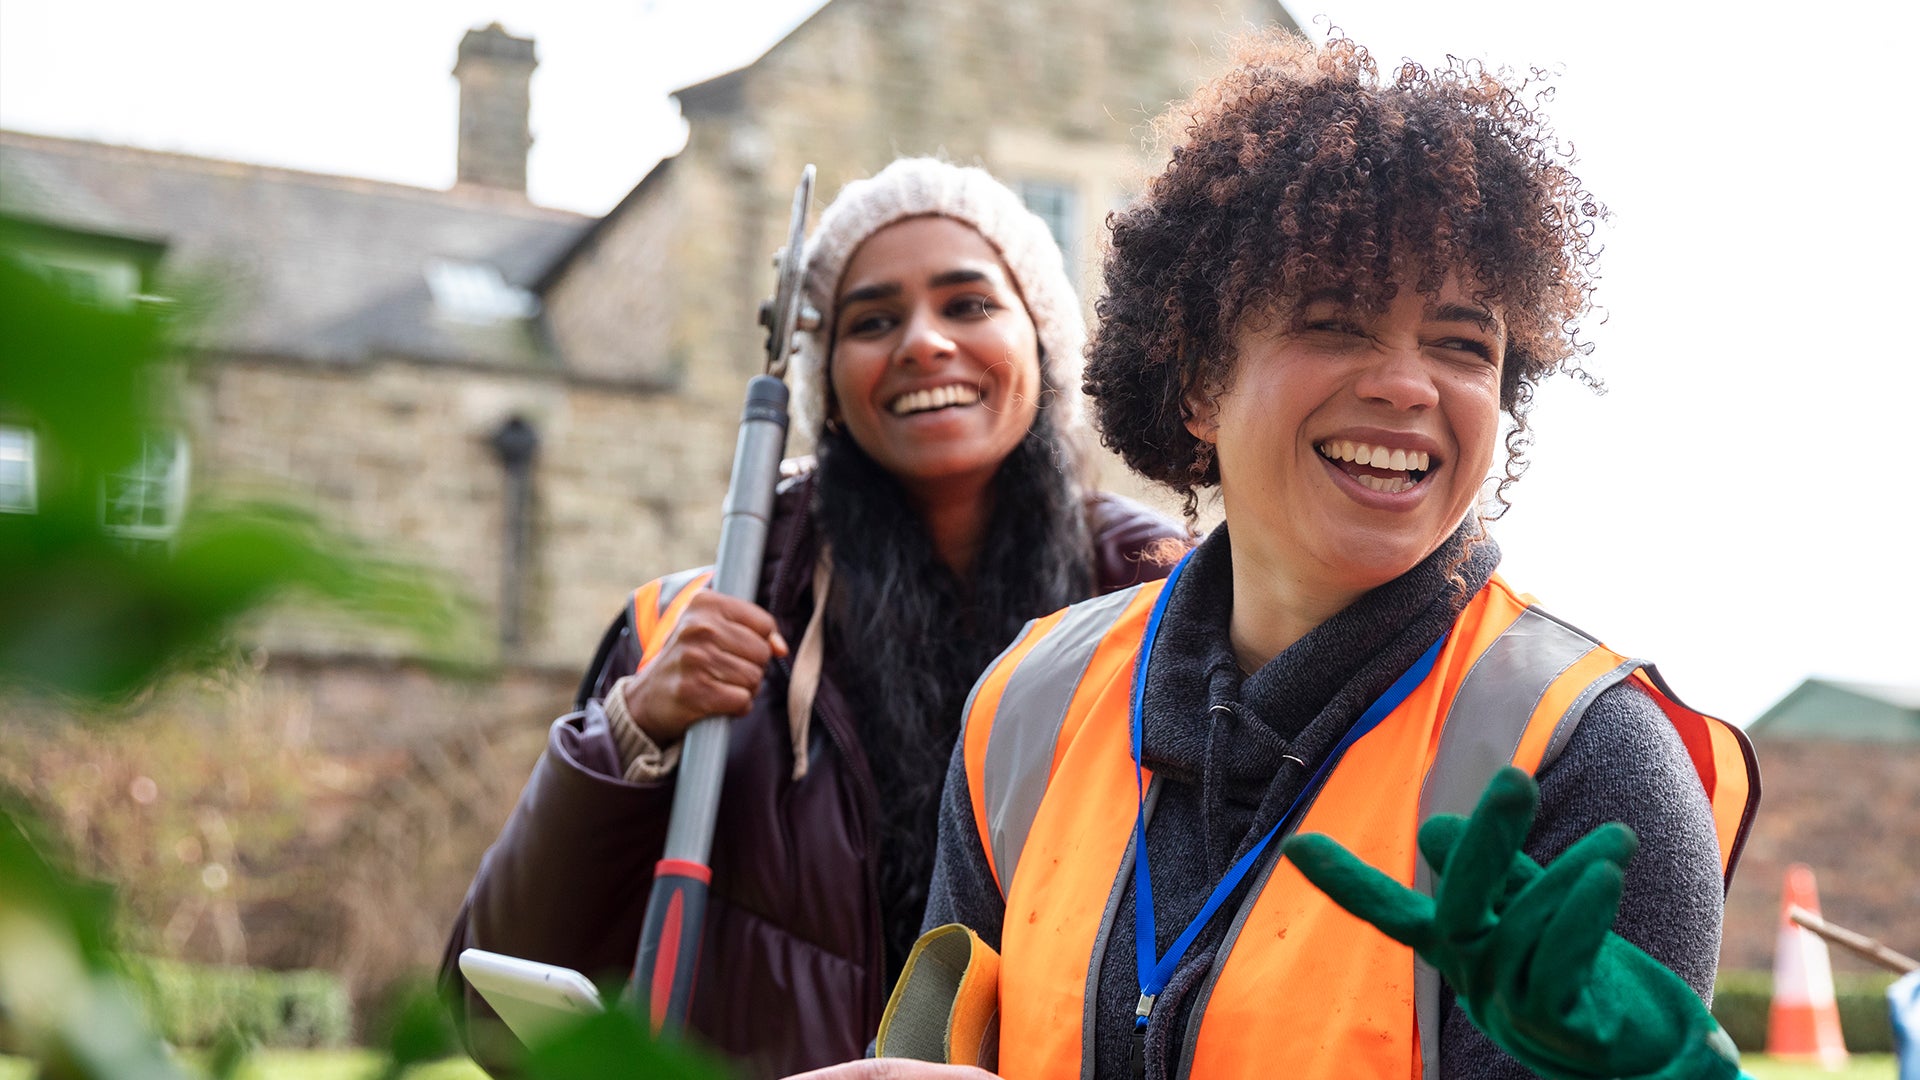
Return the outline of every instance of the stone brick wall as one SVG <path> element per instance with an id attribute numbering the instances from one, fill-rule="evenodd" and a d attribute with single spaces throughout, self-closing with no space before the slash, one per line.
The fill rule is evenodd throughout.
<path id="1" fill-rule="evenodd" d="M 588 659 L 606 622 L 635 585 L 670 569 L 709 562 L 732 443 L 732 416 L 691 408 L 673 397 L 542 373 L 507 373 L 404 362 L 376 363 L 345 370 L 261 360 L 233 360 L 200 368 L 194 391 L 196 484 L 229 492 L 266 491 L 309 505 L 341 528 L 450 576 L 473 597 L 490 620 L 499 614 L 504 538 L 505 477 L 486 439 L 510 416 L 524 416 L 541 435 L 534 482 L 533 535 L 524 596 L 524 646 L 512 662 L 576 669 Z M 314 655 L 394 655 L 402 644 L 369 638 L 366 631 L 308 618 L 275 620 L 261 630 L 259 642 L 270 651 Z"/>
<path id="2" fill-rule="evenodd" d="M 661 189 L 677 185 L 671 162 L 664 162 L 646 179 L 644 190 L 602 224 L 599 232 L 575 258 L 574 271 L 561 278 L 546 292 L 545 312 L 550 331 L 574 372 L 603 379 L 674 386 L 683 378 L 685 358 L 672 349 L 672 334 L 678 294 L 676 277 L 661 271 L 674 262 L 676 237 L 675 195 Z"/>
<path id="3" fill-rule="evenodd" d="M 1785 868 L 1796 861 L 1814 868 L 1824 917 L 1884 942 L 1908 956 L 1920 957 L 1920 745 L 1760 739 L 1755 741 L 1763 778 L 1763 800 L 1729 898 L 1722 952 L 1722 968 L 1770 968 Z M 1831 950 L 1837 970 L 1878 970 L 1836 947 Z"/>

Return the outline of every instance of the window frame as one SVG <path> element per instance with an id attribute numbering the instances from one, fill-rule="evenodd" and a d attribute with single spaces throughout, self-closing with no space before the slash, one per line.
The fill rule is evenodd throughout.
<path id="1" fill-rule="evenodd" d="M 75 301 L 113 310 L 130 310 L 142 295 L 142 271 L 137 261 L 124 255 L 60 248 L 37 248 L 24 253 L 48 282 Z M 73 285 L 76 280 L 88 282 L 93 295 L 80 295 Z"/>
<path id="2" fill-rule="evenodd" d="M 104 531 L 118 537 L 135 540 L 170 541 L 177 533 L 185 513 L 191 461 L 190 445 L 182 432 L 175 430 L 151 432 L 142 439 L 140 463 L 124 468 L 110 471 L 101 478 L 99 490 L 99 520 Z M 116 523 L 110 520 L 109 511 L 113 504 L 109 490 L 116 480 L 126 480 L 150 486 L 157 482 L 160 487 L 164 524 Z M 156 481 L 147 473 L 153 442 L 163 439 L 172 440 L 174 452 L 164 477 Z M 143 497 L 135 516 L 143 519 L 147 505 Z"/>
<path id="3" fill-rule="evenodd" d="M 1070 180 L 1041 176 L 1026 176 L 1013 179 L 1010 185 L 1025 207 L 1046 223 L 1050 233 L 1061 250 L 1071 279 L 1078 283 L 1079 254 L 1081 226 L 1082 193 L 1078 184 Z M 1050 213 L 1035 205 L 1042 200 L 1051 200 L 1057 204 L 1057 211 Z"/>
<path id="4" fill-rule="evenodd" d="M 528 289 L 511 283 L 497 264 L 476 260 L 429 257 L 422 268 L 436 315 L 450 322 L 476 326 L 491 326 L 531 319 L 540 314 L 541 306 L 538 297 Z"/>
<path id="5" fill-rule="evenodd" d="M 0 513 L 19 514 L 38 514 L 38 483 L 39 451 L 37 433 L 33 427 L 23 424 L 0 421 L 0 441 L 8 434 L 19 434 L 24 452 L 24 502 L 21 506 L 0 500 Z M 5 447 L 0 445 L 0 453 L 5 453 Z"/>

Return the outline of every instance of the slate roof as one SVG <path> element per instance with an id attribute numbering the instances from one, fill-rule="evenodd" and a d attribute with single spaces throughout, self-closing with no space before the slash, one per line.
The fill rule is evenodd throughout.
<path id="1" fill-rule="evenodd" d="M 452 319 L 434 302 L 425 270 L 431 260 L 491 265 L 509 285 L 528 288 L 594 224 L 592 217 L 533 206 L 516 194 L 474 189 L 445 191 L 14 132 L 0 132 L 0 214 L 75 230 L 164 243 L 162 278 L 212 283 L 221 309 L 200 344 L 221 351 L 347 364 L 385 356 L 497 366 L 556 366 L 536 317 L 483 324 Z"/>
<path id="2" fill-rule="evenodd" d="M 1823 678 L 1808 678 L 1746 727 L 1750 735 L 1778 738 L 1811 738 L 1857 741 L 1920 743 L 1920 686 L 1878 684 Z"/>
<path id="3" fill-rule="evenodd" d="M 1872 699 L 1899 709 L 1920 713 L 1920 685 L 1905 686 L 1830 679 L 1815 680 L 1861 697 Z"/>

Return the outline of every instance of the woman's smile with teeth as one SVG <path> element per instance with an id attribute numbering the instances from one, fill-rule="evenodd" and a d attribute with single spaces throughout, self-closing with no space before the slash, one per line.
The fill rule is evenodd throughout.
<path id="1" fill-rule="evenodd" d="M 894 399 L 887 408 L 895 415 L 900 416 L 959 405 L 968 405 L 980 402 L 982 395 L 977 386 L 956 383 L 909 392 Z"/>
<path id="2" fill-rule="evenodd" d="M 1341 470 L 1361 485 L 1378 492 L 1396 494 L 1410 490 L 1424 479 L 1432 461 L 1426 451 L 1399 449 L 1347 440 L 1331 440 L 1316 445 L 1316 449 L 1323 457 L 1341 466 Z"/>

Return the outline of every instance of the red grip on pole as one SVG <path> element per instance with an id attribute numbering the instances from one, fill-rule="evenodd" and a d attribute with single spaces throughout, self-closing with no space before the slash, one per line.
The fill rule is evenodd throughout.
<path id="1" fill-rule="evenodd" d="M 686 860 L 664 859 L 657 863 L 631 986 L 632 992 L 645 995 L 644 1008 L 654 1034 L 678 1034 L 686 1026 L 696 975 L 706 896 L 712 873 L 707 866 Z"/>
<path id="2" fill-rule="evenodd" d="M 651 1030 L 657 1035 L 663 1026 L 676 970 L 678 966 L 683 912 L 683 894 L 676 892 L 669 898 L 661 933 L 661 952 L 656 956 L 649 997 Z"/>
<path id="3" fill-rule="evenodd" d="M 688 860 L 672 859 L 661 859 L 656 863 L 655 876 L 672 876 L 693 878 L 704 885 L 711 885 L 711 869 L 706 865 Z"/>

